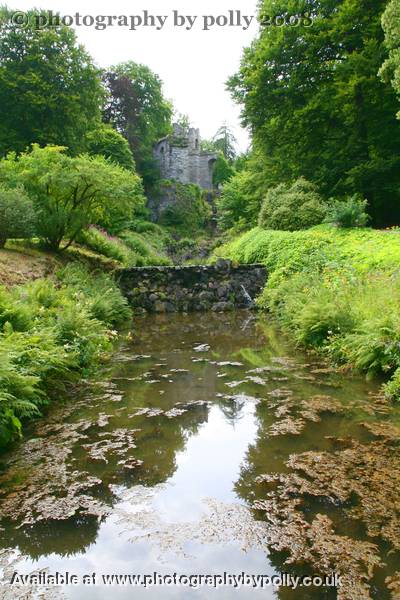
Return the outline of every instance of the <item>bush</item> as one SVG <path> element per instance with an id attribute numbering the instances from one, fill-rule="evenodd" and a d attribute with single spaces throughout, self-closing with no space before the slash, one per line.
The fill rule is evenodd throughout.
<path id="1" fill-rule="evenodd" d="M 266 229 L 273 229 L 291 231 L 306 229 L 321 223 L 326 215 L 326 208 L 314 185 L 303 178 L 300 178 L 289 187 L 283 184 L 269 190 L 262 205 L 259 217 L 259 226 Z"/>
<path id="2" fill-rule="evenodd" d="M 365 227 L 369 221 L 369 217 L 366 212 L 367 201 L 362 199 L 357 195 L 353 195 L 353 196 L 343 201 L 336 201 L 332 202 L 328 211 L 325 221 L 342 228 L 348 228 Z"/>
<path id="3" fill-rule="evenodd" d="M 136 255 L 143 265 L 168 265 L 172 263 L 164 253 L 163 246 L 164 242 L 155 236 L 150 236 L 146 237 L 132 231 L 125 231 L 120 234 L 127 247 L 131 249 Z M 148 240 L 151 239 L 152 243 Z"/>
<path id="4" fill-rule="evenodd" d="M 211 209 L 204 199 L 203 194 L 203 190 L 198 186 L 194 184 L 185 184 L 174 181 L 163 181 L 160 185 L 160 194 L 168 198 L 164 208 L 162 208 L 159 214 L 159 224 L 174 229 L 178 232 L 184 234 L 195 234 L 204 228 L 211 215 Z"/>
<path id="5" fill-rule="evenodd" d="M 4 187 L 0 187 L 0 248 L 3 248 L 8 238 L 28 238 L 32 236 L 34 232 L 34 223 L 35 219 L 32 202 L 22 189 L 8 189 Z"/>
<path id="6" fill-rule="evenodd" d="M 11 187 L 22 185 L 34 203 L 37 232 L 49 247 L 57 249 L 65 239 L 65 249 L 91 224 L 100 224 L 112 232 L 119 231 L 126 222 L 132 220 L 136 209 L 144 204 L 144 199 L 141 181 L 137 175 L 109 162 L 101 156 L 92 157 L 85 155 L 74 157 L 68 156 L 63 147 L 49 146 L 42 148 L 35 144 L 31 152 L 21 154 L 18 158 L 12 153 L 0 162 L 0 182 Z"/>

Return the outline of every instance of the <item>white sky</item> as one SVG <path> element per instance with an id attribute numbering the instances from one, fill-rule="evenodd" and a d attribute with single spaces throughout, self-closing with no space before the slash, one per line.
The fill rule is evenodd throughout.
<path id="1" fill-rule="evenodd" d="M 98 65 L 103 67 L 129 60 L 145 64 L 160 76 L 164 83 L 164 95 L 171 100 L 178 111 L 189 115 L 193 124 L 201 129 L 202 138 L 210 138 L 225 120 L 234 131 L 239 143 L 240 150 L 245 150 L 249 142 L 248 134 L 239 125 L 239 107 L 234 104 L 225 88 L 226 79 L 237 71 L 243 47 L 249 45 L 258 30 L 255 17 L 247 31 L 243 16 L 255 16 L 257 0 L 120 0 L 91 2 L 82 0 L 34 0 L 8 0 L 8 6 L 23 11 L 37 6 L 67 15 L 74 15 L 77 11 L 82 15 L 135 15 L 143 17 L 145 10 L 151 15 L 169 16 L 163 28 L 157 31 L 155 27 L 140 27 L 133 32 L 126 27 L 112 26 L 100 31 L 88 26 L 75 27 L 79 39 L 89 51 Z M 234 11 L 235 23 L 239 10 L 241 15 L 241 26 L 212 26 L 208 32 L 203 30 L 203 15 L 229 16 L 229 11 Z M 173 10 L 183 15 L 198 16 L 191 31 L 173 26 Z"/>

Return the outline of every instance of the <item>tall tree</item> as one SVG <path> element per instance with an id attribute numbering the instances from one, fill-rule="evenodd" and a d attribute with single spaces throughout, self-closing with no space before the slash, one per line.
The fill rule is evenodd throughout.
<path id="1" fill-rule="evenodd" d="M 0 103 L 1 109 L 0 132 L 0 156 L 11 150 L 21 152 L 29 145 L 35 142 L 43 145 L 51 143 L 67 146 L 74 154 L 84 150 L 84 136 L 101 118 L 100 107 L 103 92 L 100 75 L 88 53 L 77 42 L 74 31 L 69 27 L 63 26 L 49 27 L 36 30 L 33 24 L 38 11 L 29 11 L 27 15 L 30 24 L 24 28 L 11 23 L 12 10 L 2 7 L 0 11 Z"/>
<path id="2" fill-rule="evenodd" d="M 266 176 L 272 184 L 294 180 L 301 176 L 316 183 L 326 196 L 358 192 L 367 198 L 375 224 L 393 223 L 400 219 L 400 129 L 395 117 L 397 102 L 393 89 L 376 75 L 386 56 L 381 19 L 385 6 L 385 0 L 262 0 L 260 14 L 288 16 L 297 12 L 309 11 L 313 17 L 312 26 L 308 20 L 297 26 L 264 27 L 251 47 L 245 50 L 239 72 L 231 78 L 228 85 L 235 99 L 243 104 L 243 122 L 251 128 L 256 148 L 263 156 Z"/>
<path id="3" fill-rule="evenodd" d="M 222 152 L 226 160 L 233 162 L 236 156 L 236 147 L 237 141 L 233 133 L 225 121 L 219 128 L 213 138 L 214 148 Z"/>
<path id="4" fill-rule="evenodd" d="M 171 127 L 172 108 L 170 103 L 164 99 L 162 88 L 162 83 L 158 76 L 146 66 L 129 61 L 112 67 L 104 75 L 104 83 L 106 88 L 107 96 L 103 117 L 105 122 L 112 124 L 128 141 L 135 160 L 138 171 L 142 176 L 147 187 L 151 185 L 156 177 L 155 165 L 153 160 L 152 149 L 154 143 L 169 132 Z"/>
<path id="5" fill-rule="evenodd" d="M 383 80 L 391 83 L 396 92 L 400 97 L 400 0 L 391 0 L 388 4 L 386 9 L 382 17 L 382 25 L 385 32 L 385 44 L 389 51 L 389 56 L 385 61 L 380 71 L 380 74 Z M 400 118 L 400 111 L 397 116 Z"/>
<path id="6" fill-rule="evenodd" d="M 101 123 L 99 127 L 89 132 L 86 137 L 87 150 L 90 155 L 101 155 L 113 162 L 131 171 L 135 171 L 135 165 L 132 153 L 126 139 L 117 131 L 109 125 Z"/>

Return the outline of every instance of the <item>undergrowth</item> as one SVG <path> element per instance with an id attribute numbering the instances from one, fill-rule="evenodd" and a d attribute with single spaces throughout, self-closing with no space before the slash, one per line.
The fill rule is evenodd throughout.
<path id="1" fill-rule="evenodd" d="M 366 373 L 368 377 L 385 376 L 388 381 L 383 388 L 390 397 L 400 398 L 400 234 L 396 231 L 376 231 L 369 229 L 351 229 L 345 231 L 326 226 L 320 226 L 307 231 L 289 232 L 254 229 L 218 248 L 213 255 L 229 258 L 240 263 L 265 263 L 269 274 L 268 281 L 258 301 L 260 307 L 275 314 L 293 334 L 297 342 L 323 352 L 336 362 L 347 365 Z"/>
<path id="2" fill-rule="evenodd" d="M 39 415 L 45 406 L 71 382 L 90 374 L 111 348 L 112 339 L 116 334 L 114 328 L 130 318 L 130 311 L 126 301 L 110 277 L 101 273 L 91 273 L 82 266 L 71 263 L 57 273 L 57 280 L 41 279 L 7 290 L 0 286 L 0 448 L 5 446 L 21 434 L 23 426 L 27 421 Z"/>

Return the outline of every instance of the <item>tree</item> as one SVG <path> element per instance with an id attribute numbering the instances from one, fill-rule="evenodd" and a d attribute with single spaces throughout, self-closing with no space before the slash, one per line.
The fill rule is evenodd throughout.
<path id="1" fill-rule="evenodd" d="M 33 206 L 31 201 L 23 190 L 19 189 L 10 189 L 0 186 L 0 248 L 3 248 L 8 238 L 28 238 L 32 236 L 34 231 L 34 217 Z"/>
<path id="2" fill-rule="evenodd" d="M 312 25 L 264 27 L 251 47 L 245 50 L 239 72 L 230 79 L 228 85 L 235 99 L 243 105 L 242 122 L 251 128 L 256 149 L 263 157 L 263 170 L 272 185 L 292 181 L 301 176 L 316 183 L 323 195 L 339 197 L 359 193 L 368 200 L 369 209 L 376 225 L 392 223 L 400 220 L 400 129 L 396 120 L 397 101 L 392 87 L 376 75 L 386 55 L 380 18 L 385 7 L 385 1 L 361 2 L 357 0 L 262 0 L 260 13 L 289 15 L 299 10 L 308 10 L 315 17 Z"/>
<path id="3" fill-rule="evenodd" d="M 171 128 L 172 107 L 165 99 L 162 92 L 162 83 L 158 76 L 147 67 L 130 61 L 111 68 L 103 77 L 107 98 L 103 114 L 104 121 L 110 124 L 127 139 L 139 173 L 143 177 L 146 187 L 151 186 L 157 178 L 157 170 L 152 152 L 154 143 L 169 132 Z"/>
<path id="4" fill-rule="evenodd" d="M 189 115 L 181 113 L 177 113 L 175 117 L 174 118 L 174 122 L 175 122 L 181 127 L 186 130 L 188 130 L 191 126 L 190 118 Z"/>
<path id="5" fill-rule="evenodd" d="M 221 152 L 218 156 L 215 162 L 213 172 L 213 184 L 217 187 L 225 183 L 230 180 L 235 173 L 234 168 L 230 165 Z"/>
<path id="6" fill-rule="evenodd" d="M 221 151 L 226 159 L 231 162 L 235 159 L 236 155 L 235 147 L 237 143 L 237 141 L 234 135 L 226 123 L 223 123 L 214 136 L 212 141 L 215 149 Z"/>
<path id="7" fill-rule="evenodd" d="M 248 170 L 244 170 L 235 174 L 224 186 L 220 198 L 217 202 L 218 216 L 218 222 L 220 229 L 225 230 L 233 228 L 239 231 L 256 225 L 261 202 L 258 193 L 254 193 L 254 187 L 257 187 L 257 182 L 254 177 L 252 172 Z"/>
<path id="8" fill-rule="evenodd" d="M 54 146 L 42 148 L 34 144 L 32 151 L 21 154 L 18 158 L 13 152 L 0 162 L 0 183 L 12 187 L 22 185 L 33 202 L 36 215 L 36 231 L 49 247 L 57 250 L 64 239 L 66 248 L 91 224 L 100 224 L 112 232 L 121 230 L 133 217 L 135 208 L 143 206 L 143 199 L 141 182 L 139 177 L 99 156 L 93 157 L 86 155 L 71 157 L 66 154 L 65 148 Z"/>
<path id="9" fill-rule="evenodd" d="M 89 154 L 94 155 L 101 155 L 124 168 L 133 171 L 135 167 L 133 156 L 126 139 L 109 125 L 101 124 L 98 128 L 88 133 L 86 137 L 86 144 Z"/>
<path id="10" fill-rule="evenodd" d="M 89 55 L 77 42 L 73 29 L 65 26 L 45 27 L 39 30 L 34 28 L 34 15 L 38 14 L 38 10 L 26 12 L 30 24 L 25 28 L 11 23 L 12 10 L 2 7 L 0 11 L 0 102 L 1 110 L 0 133 L 0 156 L 10 151 L 23 152 L 31 143 L 48 144 L 59 144 L 68 147 L 73 154 L 84 150 L 84 136 L 100 119 L 100 108 L 103 91 L 100 76 Z"/>
<path id="11" fill-rule="evenodd" d="M 397 94 L 400 95 L 400 0 L 391 0 L 388 4 L 386 9 L 382 17 L 382 24 L 385 34 L 385 44 L 389 52 L 389 56 L 384 62 L 380 71 L 380 75 L 385 82 L 390 82 Z M 400 118 L 400 111 L 397 116 Z"/>

